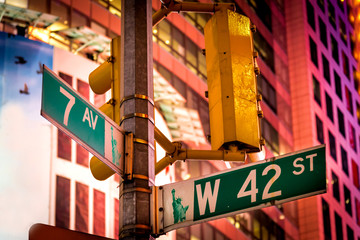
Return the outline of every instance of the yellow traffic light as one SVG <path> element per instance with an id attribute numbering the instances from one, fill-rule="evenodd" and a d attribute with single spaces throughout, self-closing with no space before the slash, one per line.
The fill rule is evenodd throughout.
<path id="1" fill-rule="evenodd" d="M 257 152 L 261 150 L 260 128 L 259 119 L 262 115 L 259 104 L 261 98 L 257 93 L 256 76 L 259 72 L 255 59 L 256 55 L 254 51 L 252 33 L 254 29 L 251 25 L 249 18 L 229 10 L 220 10 L 215 13 L 205 26 L 205 40 L 207 72 L 209 107 L 211 138 L 211 145 L 213 150 L 223 149 L 234 150 L 245 150 L 248 152 Z"/>
<path id="2" fill-rule="evenodd" d="M 97 94 L 103 94 L 110 89 L 112 94 L 112 99 L 108 102 L 103 105 L 100 109 L 103 113 L 112 119 L 118 124 L 120 123 L 120 80 L 121 66 L 120 62 L 121 37 L 116 38 L 112 39 L 111 46 L 111 57 L 92 72 L 90 73 L 89 78 L 89 83 L 92 90 L 94 92 Z M 90 159 L 90 168 L 93 175 L 97 180 L 104 180 L 112 176 L 115 172 L 95 156 Z"/>

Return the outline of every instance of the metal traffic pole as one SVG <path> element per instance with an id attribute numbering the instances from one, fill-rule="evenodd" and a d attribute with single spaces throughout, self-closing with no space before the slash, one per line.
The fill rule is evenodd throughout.
<path id="1" fill-rule="evenodd" d="M 151 191 L 150 186 L 154 185 L 154 118 L 152 64 L 152 0 L 121 0 L 121 59 L 122 63 L 121 74 L 121 89 L 120 96 L 121 100 L 120 113 L 122 117 L 120 121 L 120 125 L 125 131 L 133 133 L 133 163 L 125 162 L 126 165 L 130 166 L 125 173 L 124 179 L 120 187 L 120 197 L 119 218 L 120 228 L 119 239 L 149 239 L 151 231 L 150 222 L 150 195 Z"/>

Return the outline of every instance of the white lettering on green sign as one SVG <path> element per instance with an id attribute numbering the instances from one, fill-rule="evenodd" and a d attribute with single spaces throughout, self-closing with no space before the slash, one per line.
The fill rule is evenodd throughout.
<path id="1" fill-rule="evenodd" d="M 201 186 L 200 184 L 196 185 L 196 189 L 197 193 L 200 215 L 204 215 L 207 203 L 208 201 L 209 203 L 210 211 L 211 213 L 215 212 L 216 205 L 219 188 L 220 183 L 220 179 L 215 180 L 215 184 L 214 191 L 211 190 L 211 186 L 210 182 L 206 182 L 205 187 L 204 194 L 202 194 Z"/>
<path id="2" fill-rule="evenodd" d="M 64 95 L 69 99 L 69 101 L 66 107 L 64 115 L 63 123 L 66 127 L 68 125 L 68 121 L 70 112 L 75 103 L 75 97 L 73 96 L 62 87 L 60 85 L 60 92 Z"/>

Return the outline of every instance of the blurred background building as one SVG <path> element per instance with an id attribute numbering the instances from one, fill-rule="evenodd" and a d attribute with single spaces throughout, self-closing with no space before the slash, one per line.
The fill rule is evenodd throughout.
<path id="1" fill-rule="evenodd" d="M 325 194 L 241 214 L 176 230 L 162 238 L 202 240 L 249 239 L 360 239 L 360 188 L 359 175 L 360 153 L 360 76 L 357 70 L 360 56 L 359 0 L 235 0 L 236 7 L 236 11 L 249 17 L 258 29 L 254 37 L 254 47 L 259 54 L 258 63 L 262 74 L 258 78 L 258 91 L 264 96 L 261 106 L 265 116 L 260 127 L 267 144 L 262 152 L 248 156 L 254 161 L 284 154 L 320 144 L 326 144 L 328 190 Z M 25 239 L 30 225 L 39 222 L 117 239 L 119 230 L 118 215 L 119 177 L 115 176 L 103 182 L 96 181 L 91 175 L 89 168 L 89 153 L 40 116 L 41 84 L 41 65 L 46 64 L 70 85 L 98 107 L 110 98 L 110 94 L 96 95 L 89 88 L 87 75 L 110 55 L 109 42 L 121 33 L 121 0 L 0 0 L 0 175 L 0 239 Z M 207 89 L 206 64 L 202 51 L 205 47 L 203 29 L 211 14 L 187 13 L 173 13 L 153 28 L 154 82 L 154 97 L 156 109 L 156 124 L 170 139 L 182 142 L 189 149 L 210 149 L 208 138 L 210 133 L 208 103 L 205 93 Z M 157 185 L 205 175 L 241 164 L 219 161 L 178 161 L 156 177 Z M 162 6 L 159 0 L 152 0 L 154 12 Z M 157 145 L 158 160 L 165 154 Z"/>

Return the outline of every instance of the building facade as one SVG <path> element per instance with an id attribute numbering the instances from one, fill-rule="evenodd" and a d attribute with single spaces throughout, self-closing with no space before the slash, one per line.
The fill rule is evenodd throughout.
<path id="1" fill-rule="evenodd" d="M 297 1 L 287 7 L 289 19 L 288 25 L 293 29 L 288 37 L 288 44 L 290 64 L 291 97 L 293 113 L 293 128 L 294 150 L 325 143 L 327 147 L 327 168 L 328 190 L 327 194 L 298 201 L 300 238 L 305 239 L 353 239 L 359 237 L 359 139 L 359 102 L 358 53 L 356 49 L 358 38 L 355 30 L 359 20 L 357 13 L 358 1 L 312 1 Z"/>
<path id="2" fill-rule="evenodd" d="M 360 185 L 359 181 L 360 147 L 360 110 L 358 60 L 360 56 L 358 52 L 358 2 L 350 0 L 298 0 L 294 1 L 276 0 L 234 0 L 237 12 L 249 17 L 258 30 L 254 35 L 254 46 L 259 55 L 258 62 L 261 73 L 257 79 L 259 93 L 264 97 L 261 106 L 265 116 L 261 125 L 261 131 L 266 143 L 262 152 L 249 155 L 249 159 L 256 161 L 326 143 L 328 192 L 325 194 L 241 214 L 176 230 L 162 237 L 172 239 L 353 239 L 360 237 Z M 121 0 L 2 0 L 0 4 L 4 13 L 1 19 L 0 31 L 44 42 L 54 48 L 52 54 L 52 69 L 86 98 L 97 106 L 101 106 L 111 96 L 94 94 L 89 88 L 87 75 L 108 57 L 110 39 L 121 34 Z M 193 149 L 210 149 L 209 139 L 210 131 L 208 101 L 204 94 L 207 89 L 206 62 L 202 51 L 205 47 L 203 29 L 211 14 L 189 13 L 173 13 L 153 28 L 154 88 L 154 96 L 156 111 L 156 124 L 170 139 L 182 142 L 183 146 Z M 44 204 L 49 208 L 38 219 L 44 223 L 109 237 L 116 238 L 118 233 L 118 176 L 99 183 L 93 179 L 88 168 L 89 153 L 50 124 L 44 136 L 50 161 L 49 165 L 42 169 L 43 181 L 49 181 L 49 194 L 43 190 Z M 157 185 L 205 175 L 240 164 L 218 161 L 179 161 L 164 170 L 156 179 Z M 5 91 L 9 78 L 4 73 L 1 90 Z M 162 6 L 159 0 L 152 0 L 154 12 Z M 164 155 L 158 146 L 157 159 Z M 5 229 L 0 229 L 4 236 L 11 236 Z M 14 101 L 11 97 L 3 101 Z M 199 2 L 213 2 L 209 0 L 203 0 Z"/>

